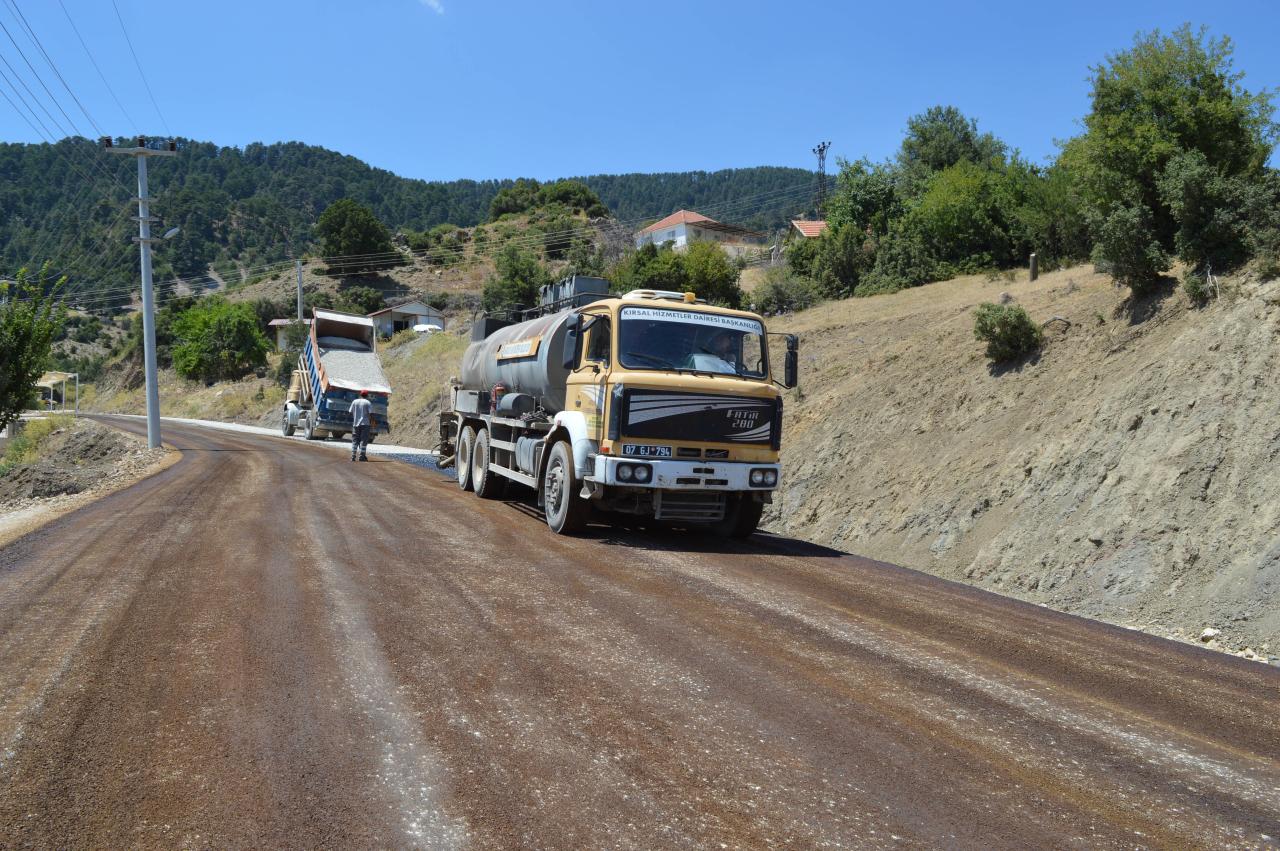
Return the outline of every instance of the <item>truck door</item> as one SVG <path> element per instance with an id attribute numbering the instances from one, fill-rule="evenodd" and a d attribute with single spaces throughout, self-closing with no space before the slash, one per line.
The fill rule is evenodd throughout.
<path id="1" fill-rule="evenodd" d="M 603 439 L 605 432 L 605 405 L 607 397 L 608 379 L 612 361 L 612 324 L 608 313 L 584 313 L 585 336 L 581 364 L 569 375 L 566 404 L 569 410 L 582 412 L 586 420 L 588 437 L 597 443 Z"/>

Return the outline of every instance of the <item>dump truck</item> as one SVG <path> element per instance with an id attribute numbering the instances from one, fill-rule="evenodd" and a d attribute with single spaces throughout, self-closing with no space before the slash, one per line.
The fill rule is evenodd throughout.
<path id="1" fill-rule="evenodd" d="M 300 425 L 307 439 L 342 438 L 352 431 L 351 403 L 366 390 L 372 405 L 370 439 L 389 432 L 388 408 L 391 389 L 383 371 L 376 347 L 376 330 L 373 320 L 365 316 L 315 309 L 310 330 L 286 395 L 282 421 L 282 434 L 292 436 Z"/>
<path id="2" fill-rule="evenodd" d="M 628 515 L 678 527 L 709 529 L 732 538 L 750 536 L 779 485 L 783 401 L 780 389 L 797 385 L 798 338 L 784 334 L 783 382 L 774 381 L 766 325 L 759 315 L 706 304 L 694 294 L 640 289 L 615 298 L 606 279 L 577 276 L 543 288 L 539 307 L 518 316 L 479 318 L 440 420 L 441 467 L 454 466 L 458 486 L 483 498 L 499 498 L 510 485 L 532 488 L 553 532 L 573 533 L 593 517 Z"/>

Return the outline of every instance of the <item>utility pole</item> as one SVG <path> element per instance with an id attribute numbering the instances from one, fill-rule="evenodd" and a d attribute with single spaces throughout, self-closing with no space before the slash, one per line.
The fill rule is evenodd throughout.
<path id="1" fill-rule="evenodd" d="M 301 259 L 296 260 L 297 304 L 297 320 L 300 322 L 304 321 L 303 288 L 303 264 Z"/>
<path id="2" fill-rule="evenodd" d="M 150 216 L 147 174 L 147 158 L 153 156 L 176 156 L 176 145 L 171 141 L 163 151 L 146 147 L 146 137 L 138 136 L 136 148 L 114 148 L 108 136 L 101 141 L 108 152 L 136 157 L 138 176 L 139 236 L 134 239 L 140 246 L 143 310 L 144 349 L 148 447 L 157 449 L 161 444 L 155 337 L 154 303 L 152 279 L 151 246 L 155 240 L 151 236 L 150 224 L 154 219 Z M 164 238 L 170 238 L 177 230 L 173 228 Z"/>
<path id="3" fill-rule="evenodd" d="M 826 173 L 825 168 L 826 154 L 831 144 L 830 140 L 819 144 L 811 151 L 816 155 L 818 162 L 818 173 L 816 197 L 816 212 L 818 220 L 825 220 Z"/>

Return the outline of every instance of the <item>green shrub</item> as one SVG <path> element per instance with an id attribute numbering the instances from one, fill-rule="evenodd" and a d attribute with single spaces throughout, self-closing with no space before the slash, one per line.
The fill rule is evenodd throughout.
<path id="1" fill-rule="evenodd" d="M 1021 306 L 981 303 L 974 311 L 975 320 L 974 331 L 975 338 L 987 343 L 986 355 L 989 359 L 997 363 L 1013 361 L 1039 348 L 1043 342 L 1043 333 Z"/>
<path id="2" fill-rule="evenodd" d="M 789 274 L 783 268 L 769 269 L 765 282 L 752 293 L 751 298 L 756 311 L 766 315 L 773 315 L 803 310 L 817 303 L 822 298 L 818 288 L 814 283 L 806 279 Z"/>
<path id="3" fill-rule="evenodd" d="M 856 294 L 860 295 L 890 292 L 940 279 L 942 270 L 919 235 L 908 228 L 895 227 L 885 238 L 877 250 L 875 265 L 867 276 L 866 284 L 857 289 Z"/>
<path id="4" fill-rule="evenodd" d="M 541 287 L 552 282 L 552 275 L 532 253 L 523 250 L 510 243 L 502 248 L 495 261 L 496 273 L 486 283 L 483 290 L 483 306 L 486 311 L 493 312 L 518 305 L 529 307 L 537 304 Z"/>
<path id="5" fill-rule="evenodd" d="M 1150 210 L 1140 203 L 1127 206 L 1116 204 L 1108 215 L 1096 222 L 1094 229 L 1095 235 L 1094 258 L 1099 267 L 1107 271 L 1119 282 L 1129 287 L 1136 295 L 1148 292 L 1153 288 L 1169 265 L 1169 258 L 1156 237 Z"/>
<path id="6" fill-rule="evenodd" d="M 275 379 L 276 383 L 283 387 L 287 388 L 291 381 L 292 375 L 294 371 L 298 366 L 298 358 L 296 354 L 291 352 L 285 352 L 282 357 L 276 368 Z"/>
<path id="7" fill-rule="evenodd" d="M 251 306 L 243 303 L 233 305 L 216 298 L 207 300 L 180 315 L 172 324 L 177 342 L 172 355 L 175 368 L 181 377 L 209 382 L 237 378 L 265 364 L 269 343 L 259 330 L 256 316 Z"/>
<path id="8" fill-rule="evenodd" d="M 1184 152 L 1170 160 L 1158 182 L 1161 200 L 1169 208 L 1176 226 L 1174 244 L 1179 258 L 1194 270 L 1203 270 L 1209 267 L 1222 271 L 1230 270 L 1246 259 L 1248 251 L 1246 244 L 1246 210 L 1249 200 L 1249 185 L 1241 179 L 1226 177 L 1210 164 L 1202 151 L 1192 150 Z"/>
<path id="9" fill-rule="evenodd" d="M 334 303 L 336 309 L 340 311 L 357 314 L 368 314 L 381 309 L 385 306 L 385 300 L 381 292 L 371 287 L 356 286 L 346 288 L 340 291 Z"/>
<path id="10" fill-rule="evenodd" d="M 1187 269 L 1182 276 L 1181 287 L 1193 305 L 1200 306 L 1204 305 L 1212 294 L 1206 276 L 1193 269 Z"/>

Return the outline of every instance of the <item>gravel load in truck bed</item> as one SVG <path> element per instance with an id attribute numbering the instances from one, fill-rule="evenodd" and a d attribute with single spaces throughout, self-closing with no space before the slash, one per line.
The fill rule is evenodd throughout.
<path id="1" fill-rule="evenodd" d="M 390 393 L 390 387 L 381 366 L 378 354 L 371 352 L 363 352 L 340 349 L 326 349 L 321 346 L 321 362 L 331 384 L 355 390 L 365 389 L 371 392 Z"/>

